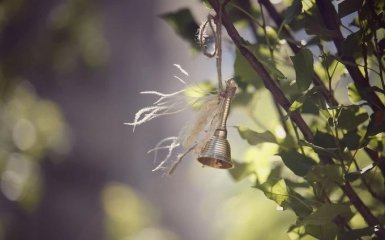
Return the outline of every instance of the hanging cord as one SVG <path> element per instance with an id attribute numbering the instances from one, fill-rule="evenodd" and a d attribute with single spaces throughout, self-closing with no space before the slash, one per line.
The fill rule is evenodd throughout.
<path id="1" fill-rule="evenodd" d="M 221 36 L 222 32 L 221 33 L 222 23 L 222 6 L 219 10 L 219 11 L 217 16 L 208 15 L 206 22 L 203 24 L 200 30 L 199 35 L 199 43 L 201 47 L 204 54 L 208 57 L 213 58 L 211 57 L 216 57 L 216 63 L 218 83 L 218 89 L 220 92 L 224 90 L 223 88 L 222 73 L 221 67 L 222 63 L 222 40 Z M 209 26 L 209 27 L 212 32 L 214 39 L 214 50 L 213 52 L 209 52 L 205 44 L 205 34 L 207 26 Z M 215 23 L 215 28 L 214 26 Z"/>
<path id="2" fill-rule="evenodd" d="M 201 27 L 199 33 L 199 43 L 203 52 L 204 55 L 211 58 L 215 56 L 216 56 L 217 50 L 217 40 L 216 29 L 212 23 L 216 21 L 214 19 L 215 17 L 211 15 L 209 15 L 208 14 L 207 19 Z M 207 36 L 206 33 L 205 35 L 207 26 L 209 26 L 212 33 L 215 41 L 214 50 L 213 52 L 209 52 L 208 50 L 205 41 Z"/>
<path id="3" fill-rule="evenodd" d="M 219 9 L 219 17 L 217 20 L 217 29 L 216 27 L 217 32 L 217 36 L 216 40 L 217 40 L 216 46 L 217 44 L 217 53 L 216 62 L 218 81 L 218 89 L 221 91 L 223 91 L 222 72 L 221 68 L 222 64 L 222 41 L 221 37 L 222 23 L 222 5 Z"/>

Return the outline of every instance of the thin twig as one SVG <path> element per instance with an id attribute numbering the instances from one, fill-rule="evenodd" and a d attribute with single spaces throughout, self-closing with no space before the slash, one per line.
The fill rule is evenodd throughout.
<path id="1" fill-rule="evenodd" d="M 240 0 L 240 5 L 244 7 L 243 8 L 235 4 L 232 4 L 232 6 L 246 15 L 250 25 L 255 25 L 254 24 L 254 23 L 260 27 L 262 27 L 262 24 L 258 22 L 259 21 L 255 18 L 246 10 L 244 9 L 249 9 L 249 7 L 248 5 L 251 5 L 245 0 Z M 246 4 L 248 4 L 247 7 L 243 6 Z M 251 21 L 251 24 L 250 23 Z"/>
<path id="2" fill-rule="evenodd" d="M 377 164 L 381 171 L 383 176 L 385 177 L 385 157 L 380 158 L 378 155 L 378 152 L 375 151 L 369 148 L 365 147 L 364 149 L 366 153 L 371 159 L 373 162 Z"/>
<path id="3" fill-rule="evenodd" d="M 257 40 L 257 34 L 256 27 L 254 23 L 254 22 L 258 22 L 247 12 L 251 10 L 251 5 L 249 1 L 250 0 L 241 0 L 240 3 L 245 9 L 240 8 L 237 6 L 240 10 L 246 14 L 248 22 L 252 32 L 255 39 L 256 42 Z M 262 6 L 260 3 L 260 6 L 262 14 L 262 24 L 258 24 L 258 26 L 263 28 L 264 33 L 266 41 L 268 45 L 270 52 L 270 57 L 272 62 L 275 63 L 275 61 L 273 49 L 268 38 L 266 28 L 266 22 L 263 13 Z M 285 132 L 285 133 L 289 133 L 289 130 L 287 122 L 285 121 L 284 114 L 281 108 L 274 98 L 273 97 L 273 101 L 277 111 L 279 115 L 279 119 L 282 126 Z M 279 85 L 279 80 L 278 83 Z"/>
<path id="4" fill-rule="evenodd" d="M 272 94 L 278 103 L 288 112 L 289 112 L 290 103 L 281 90 L 270 76 L 265 68 L 248 48 L 244 45 L 244 41 L 237 31 L 225 12 L 222 12 L 222 22 L 227 31 L 228 34 L 236 46 L 252 67 L 260 76 L 265 86 Z M 365 220 L 369 226 L 378 228 L 376 235 L 385 240 L 385 232 L 380 222 L 371 212 L 359 197 L 348 181 L 341 187 L 352 203 Z M 299 112 L 295 111 L 290 114 L 290 118 L 295 122 L 303 134 L 305 139 L 311 143 L 313 143 L 314 136 L 309 127 L 303 119 Z M 208 0 L 215 11 L 219 11 L 220 5 L 218 0 Z M 321 162 L 328 164 L 334 164 L 330 158 L 320 157 Z"/>
<path id="5" fill-rule="evenodd" d="M 323 21 L 326 27 L 330 30 L 332 30 L 335 34 L 332 39 L 339 55 L 343 58 L 344 61 L 355 62 L 351 56 L 342 56 L 342 47 L 344 38 L 339 28 L 339 21 L 334 7 L 331 1 L 327 0 L 316 0 L 316 4 L 319 10 L 323 14 L 320 14 Z M 379 110 L 384 110 L 385 106 L 373 90 L 371 90 L 369 82 L 365 78 L 357 67 L 350 65 L 345 64 L 346 68 L 348 71 L 362 99 L 366 100 L 370 106 L 374 111 Z"/>
<path id="6" fill-rule="evenodd" d="M 261 10 L 262 22 L 263 25 L 262 26 L 264 33 L 266 42 L 268 46 L 271 57 L 272 62 L 274 63 L 274 54 L 273 49 L 270 43 L 270 41 L 267 34 L 266 26 L 266 22 L 263 9 L 262 5 L 259 1 L 260 12 Z"/>
<path id="7" fill-rule="evenodd" d="M 243 39 L 239 34 L 225 12 L 222 12 L 222 22 L 228 33 L 231 38 L 241 53 L 249 62 L 254 69 L 261 78 L 266 88 L 270 91 L 277 102 L 284 108 L 286 112 L 290 112 L 289 109 L 291 105 L 290 101 L 287 99 L 281 89 L 277 86 L 276 82 L 272 79 L 267 71 L 262 64 L 246 46 Z M 312 142 L 314 136 L 313 135 L 310 129 L 298 111 L 294 111 L 289 114 L 290 118 L 295 122 L 303 134 L 307 141 Z M 209 3 L 218 11 L 219 7 L 219 3 L 215 0 L 209 0 Z"/>
<path id="8" fill-rule="evenodd" d="M 260 0 L 260 3 L 265 7 L 273 21 L 275 22 L 276 26 L 281 26 L 281 30 L 283 34 L 289 37 L 288 44 L 291 49 L 293 53 L 297 53 L 300 49 L 295 42 L 297 42 L 292 35 L 288 29 L 283 23 L 283 19 L 282 18 L 269 0 Z M 329 105 L 334 106 L 338 105 L 332 93 L 327 90 L 320 78 L 315 72 L 313 76 L 313 81 L 314 85 L 320 87 L 321 91 L 322 94 L 327 101 L 328 101 Z"/>

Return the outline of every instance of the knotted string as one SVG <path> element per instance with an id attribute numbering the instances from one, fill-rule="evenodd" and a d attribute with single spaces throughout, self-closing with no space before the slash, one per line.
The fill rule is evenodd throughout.
<path id="1" fill-rule="evenodd" d="M 218 88 L 219 92 L 223 91 L 222 70 L 221 71 L 222 59 L 222 30 L 222 7 L 221 7 L 218 12 L 217 16 L 208 15 L 207 19 L 203 25 L 202 24 L 201 30 L 199 36 L 199 42 L 201 47 L 204 54 L 205 55 L 211 58 L 216 56 L 216 64 L 218 83 Z M 204 34 L 206 31 L 208 25 L 213 34 L 214 40 L 214 50 L 213 52 L 209 52 L 205 45 L 205 38 Z M 215 28 L 214 26 L 213 24 L 215 24 Z"/>

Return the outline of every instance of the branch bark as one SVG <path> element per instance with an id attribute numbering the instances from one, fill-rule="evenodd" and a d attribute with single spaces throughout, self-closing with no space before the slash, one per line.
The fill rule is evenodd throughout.
<path id="1" fill-rule="evenodd" d="M 321 91 L 322 94 L 328 103 L 332 106 L 338 105 L 338 104 L 333 95 L 325 86 L 318 75 L 314 72 L 313 80 L 313 84 L 316 86 L 320 87 Z M 259 0 L 259 1 L 265 8 L 274 22 L 277 27 L 279 27 L 283 24 L 283 20 L 273 5 L 269 0 Z M 295 39 L 292 35 L 289 30 L 286 26 L 282 26 L 282 33 L 290 38 L 290 39 L 295 40 Z M 297 53 L 300 49 L 297 45 L 292 42 L 289 41 L 288 44 L 293 53 Z"/>
<path id="2" fill-rule="evenodd" d="M 291 105 L 290 101 L 287 99 L 282 91 L 278 86 L 276 82 L 272 79 L 267 71 L 263 66 L 261 62 L 259 62 L 251 51 L 247 49 L 243 39 L 235 28 L 233 24 L 229 19 L 229 18 L 224 10 L 222 13 L 222 23 L 225 27 L 228 33 L 232 40 L 243 56 L 247 59 L 250 64 L 261 78 L 265 86 L 272 94 L 277 103 L 283 107 L 286 112 L 290 112 L 289 109 Z M 307 125 L 298 111 L 296 111 L 289 114 L 290 118 L 295 122 L 307 141 L 312 142 L 314 137 L 310 129 Z M 215 0 L 209 0 L 208 2 L 213 6 L 216 12 L 218 12 L 220 7 L 219 3 Z"/>
<path id="3" fill-rule="evenodd" d="M 377 152 L 369 148 L 365 147 L 364 149 L 367 155 L 371 158 L 374 163 L 378 165 L 383 176 L 385 176 L 385 157 L 379 157 Z"/>
<path id="4" fill-rule="evenodd" d="M 222 11 L 222 23 L 231 39 L 239 50 L 256 72 L 261 78 L 265 86 L 271 93 L 276 101 L 288 112 L 289 112 L 290 103 L 282 91 L 271 77 L 263 66 L 250 50 L 245 47 L 244 41 L 227 15 L 225 11 Z M 363 202 L 348 182 L 341 187 L 352 203 L 365 220 L 369 226 L 370 226 L 379 230 L 375 232 L 381 239 L 385 239 L 385 232 L 380 222 L 371 212 Z M 290 118 L 295 122 L 307 141 L 312 143 L 314 137 L 312 132 L 298 111 L 296 111 L 290 114 Z M 218 0 L 208 0 L 208 1 L 217 13 L 221 6 Z M 329 158 L 319 158 L 325 164 L 333 164 L 333 161 Z"/>
<path id="5" fill-rule="evenodd" d="M 269 0 L 259 0 L 259 1 L 266 9 L 273 20 L 277 27 L 281 26 L 283 24 L 283 20 L 282 18 L 273 5 Z M 327 90 L 327 89 L 322 82 L 317 74 L 315 74 L 313 78 L 313 82 L 315 86 L 320 86 L 321 88 L 322 93 L 325 99 L 331 106 L 336 105 L 338 105 L 338 103 L 331 92 Z M 295 42 L 295 38 L 292 35 L 289 30 L 286 26 L 282 26 L 282 32 L 291 39 Z M 297 53 L 300 49 L 297 45 L 291 42 L 288 42 L 288 44 L 291 49 L 294 53 Z M 382 166 L 380 166 L 383 176 L 385 176 L 385 163 L 382 163 Z M 376 159 L 373 154 L 368 154 L 368 155 L 374 162 Z"/>
<path id="6" fill-rule="evenodd" d="M 354 59 L 350 56 L 342 56 L 342 43 L 344 39 L 339 27 L 340 26 L 339 19 L 335 10 L 335 9 L 330 0 L 316 0 L 316 4 L 318 8 L 323 21 L 326 27 L 336 33 L 333 39 L 334 44 L 336 47 L 338 53 L 341 57 L 344 62 L 355 63 Z M 370 89 L 370 84 L 365 78 L 360 71 L 356 65 L 344 64 L 349 73 L 362 99 L 366 100 L 371 107 L 374 111 L 381 110 L 385 109 L 384 105 L 374 91 Z"/>
<path id="7" fill-rule="evenodd" d="M 274 100 L 274 104 L 276 108 L 279 115 L 281 124 L 285 131 L 285 132 L 289 132 L 288 124 L 287 123 L 282 109 L 278 103 L 273 99 Z M 254 21 L 250 16 L 246 15 L 245 17 L 248 23 L 253 35 L 255 39 L 256 42 L 258 37 L 256 29 L 257 27 Z M 250 0 L 239 0 L 239 4 L 241 8 L 245 10 L 247 12 L 251 12 L 251 5 Z"/>

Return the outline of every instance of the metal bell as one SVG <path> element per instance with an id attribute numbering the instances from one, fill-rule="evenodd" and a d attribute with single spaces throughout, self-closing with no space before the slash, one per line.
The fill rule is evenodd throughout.
<path id="1" fill-rule="evenodd" d="M 198 161 L 204 165 L 216 168 L 225 169 L 233 168 L 233 164 L 231 161 L 231 151 L 230 146 L 226 138 L 226 130 L 217 129 L 214 134 L 212 138 L 208 141 L 202 151 L 200 157 L 199 155 Z"/>
<path id="2" fill-rule="evenodd" d="M 233 79 L 227 81 L 225 91 L 221 94 L 224 99 L 224 104 L 222 114 L 221 122 L 219 127 L 215 130 L 214 134 L 206 144 L 198 158 L 198 161 L 202 163 L 203 165 L 221 169 L 226 169 L 233 168 L 234 165 L 231 161 L 231 151 L 230 146 L 227 140 L 227 136 L 226 123 L 229 111 L 231 100 L 235 93 L 237 85 Z"/>

